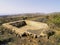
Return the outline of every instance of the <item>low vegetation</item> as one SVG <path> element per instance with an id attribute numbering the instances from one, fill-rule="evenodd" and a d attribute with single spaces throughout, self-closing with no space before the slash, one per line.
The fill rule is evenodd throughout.
<path id="1" fill-rule="evenodd" d="M 4 16 L 0 17 L 0 45 L 60 45 L 60 13 L 50 13 L 52 14 L 43 15 L 45 14 L 42 15 L 38 14 L 40 15 L 34 14 L 26 14 L 23 16 L 18 16 L 20 15 L 15 16 L 11 17 L 13 16 Z M 17 21 L 18 20 L 32 20 L 40 22 L 43 22 L 48 24 L 50 28 L 50 30 L 54 31 L 55 32 L 48 31 L 47 35 L 48 34 L 50 37 L 47 38 L 43 37 L 39 37 L 38 39 L 36 35 L 36 38 L 35 38 L 31 36 L 26 36 L 26 34 L 23 34 L 22 38 L 18 36 L 15 35 L 15 33 L 10 33 L 6 30 L 8 29 L 3 28 L 2 25 L 4 23 L 8 22 Z M 51 33 L 50 34 L 50 32 L 51 32 Z M 51 37 L 51 35 L 52 35 L 52 36 Z M 49 38 L 49 39 L 48 40 L 48 38 Z"/>

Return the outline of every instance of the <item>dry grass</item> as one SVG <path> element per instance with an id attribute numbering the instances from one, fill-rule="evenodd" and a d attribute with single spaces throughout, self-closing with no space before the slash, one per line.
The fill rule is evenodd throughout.
<path id="1" fill-rule="evenodd" d="M 7 23 L 3 24 L 4 27 L 12 30 L 13 31 L 14 31 L 18 34 L 23 34 L 25 32 L 33 33 L 33 31 L 38 33 L 38 29 L 42 29 L 46 30 L 47 29 L 48 31 L 48 25 L 44 23 L 39 22 L 41 23 L 33 21 L 25 20 L 27 24 L 27 25 L 20 28 L 15 27 L 11 25 L 9 24 L 11 23 Z M 26 30 L 32 30 L 32 32 L 28 31 Z M 44 30 L 39 30 L 42 32 Z M 40 33 L 40 32 L 39 31 L 39 33 Z"/>

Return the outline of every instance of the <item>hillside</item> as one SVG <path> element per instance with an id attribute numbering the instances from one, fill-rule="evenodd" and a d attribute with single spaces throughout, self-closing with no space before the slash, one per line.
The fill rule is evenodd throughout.
<path id="1" fill-rule="evenodd" d="M 37 14 L 23 14 L 25 15 L 21 14 L 15 15 L 11 16 L 13 15 L 9 16 L 4 16 L 0 17 L 0 45 L 4 44 L 5 45 L 60 45 L 60 13 L 58 12 L 54 12 L 56 13 L 43 14 L 37 13 L 39 14 L 35 13 Z M 49 39 L 41 36 L 42 37 L 37 38 L 37 35 L 34 39 L 33 35 L 26 36 L 26 34 L 23 34 L 22 37 L 18 37 L 20 36 L 16 34 L 16 36 L 14 32 L 12 33 L 11 31 L 9 34 L 9 31 L 6 31 L 10 29 L 5 29 L 2 25 L 2 24 L 10 22 L 18 21 L 19 20 L 30 20 L 39 22 L 46 23 L 50 28 L 46 33 L 50 36 Z M 39 32 L 39 31 L 40 30 L 36 31 Z M 34 32 L 33 30 L 32 32 Z M 53 33 L 54 31 L 54 35 Z M 9 26 L 8 25 L 8 27 L 9 27 Z"/>

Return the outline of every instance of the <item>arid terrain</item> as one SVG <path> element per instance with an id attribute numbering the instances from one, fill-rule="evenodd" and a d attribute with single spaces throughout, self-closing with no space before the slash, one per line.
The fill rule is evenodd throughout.
<path id="1" fill-rule="evenodd" d="M 35 14 L 37 13 L 33 14 L 34 13 L 30 14 L 20 14 L 14 15 L 12 16 L 13 15 L 9 16 L 5 15 L 7 16 L 0 16 L 0 45 L 60 45 L 60 13 L 56 12 L 58 13 L 41 14 L 39 13 Z M 24 21 L 21 21 L 22 20 Z"/>

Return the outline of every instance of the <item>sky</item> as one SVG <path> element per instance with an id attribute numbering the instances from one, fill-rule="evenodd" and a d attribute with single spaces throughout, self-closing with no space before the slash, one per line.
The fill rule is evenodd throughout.
<path id="1" fill-rule="evenodd" d="M 47 13 L 56 12 L 60 12 L 60 0 L 0 0 L 0 15 L 3 14 L 13 14 L 26 13 Z"/>

